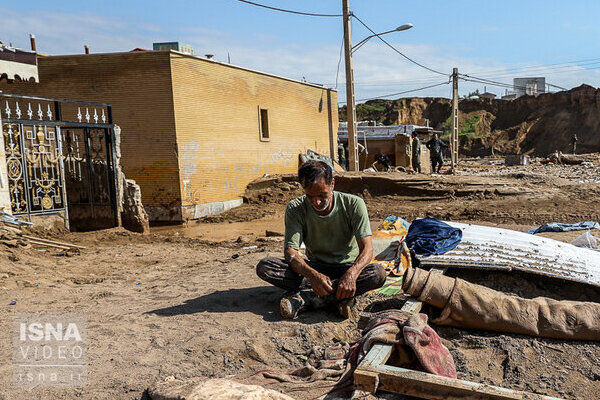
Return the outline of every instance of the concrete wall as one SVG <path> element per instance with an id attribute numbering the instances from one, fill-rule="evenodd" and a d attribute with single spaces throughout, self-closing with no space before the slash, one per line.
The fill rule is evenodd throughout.
<path id="1" fill-rule="evenodd" d="M 204 213 L 204 204 L 239 199 L 248 183 L 264 174 L 295 173 L 298 167 L 298 154 L 310 149 L 329 156 L 334 135 L 337 130 L 337 92 L 322 88 L 202 59 L 171 53 L 171 63 L 181 187 L 186 218 L 194 218 Z M 261 140 L 259 108 L 268 110 L 269 140 Z"/>

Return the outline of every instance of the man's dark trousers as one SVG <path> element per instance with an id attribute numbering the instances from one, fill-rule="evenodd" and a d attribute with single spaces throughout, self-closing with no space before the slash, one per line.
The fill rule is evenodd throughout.
<path id="1" fill-rule="evenodd" d="M 421 173 L 421 166 L 420 155 L 413 155 L 412 161 L 412 165 L 413 171 L 420 173 Z"/>
<path id="2" fill-rule="evenodd" d="M 292 270 L 288 263 L 283 259 L 275 257 L 268 257 L 261 260 L 258 264 L 256 268 L 257 275 L 263 280 L 275 286 L 286 290 L 295 292 L 299 290 L 303 277 L 299 274 Z M 387 275 L 385 269 L 379 264 L 373 263 L 367 265 L 359 275 L 356 281 L 356 291 L 355 295 L 359 295 L 374 289 L 380 288 L 385 283 Z M 334 291 L 336 291 L 340 279 L 344 274 L 352 265 L 351 263 L 343 264 L 331 264 L 313 261 L 307 261 L 309 266 L 319 272 L 329 277 L 332 281 Z"/>
<path id="3" fill-rule="evenodd" d="M 443 164 L 443 157 L 441 153 L 437 154 L 432 154 L 431 157 L 432 169 L 432 173 L 438 172 L 439 173 Z M 436 170 L 436 166 L 437 164 L 437 168 Z"/>

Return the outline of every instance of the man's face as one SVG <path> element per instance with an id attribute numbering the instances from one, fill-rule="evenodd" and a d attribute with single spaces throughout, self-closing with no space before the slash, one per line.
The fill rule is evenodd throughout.
<path id="1" fill-rule="evenodd" d="M 333 179 L 330 185 L 327 184 L 324 178 L 319 178 L 315 183 L 304 188 L 304 191 L 310 203 L 318 214 L 326 215 L 330 210 L 330 206 L 332 205 L 333 191 L 335 181 Z"/>
<path id="2" fill-rule="evenodd" d="M 437 140 L 438 139 L 438 135 L 436 134 L 434 134 L 433 137 L 434 140 Z"/>

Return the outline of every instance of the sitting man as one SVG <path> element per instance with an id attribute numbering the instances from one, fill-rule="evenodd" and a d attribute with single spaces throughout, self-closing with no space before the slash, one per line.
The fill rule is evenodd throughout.
<path id="1" fill-rule="evenodd" d="M 370 264 L 373 253 L 370 224 L 365 203 L 360 197 L 333 190 L 335 182 L 332 176 L 332 170 L 326 163 L 319 161 L 308 161 L 299 169 L 298 179 L 304 190 L 305 195 L 290 201 L 287 206 L 285 214 L 285 228 L 284 259 L 268 257 L 260 261 L 257 266 L 257 275 L 264 280 L 291 293 L 282 298 L 279 306 L 282 317 L 288 319 L 295 318 L 299 312 L 311 307 L 315 308 L 328 304 L 335 304 L 340 314 L 347 319 L 350 315 L 355 296 L 380 287 L 386 282 L 386 271 L 380 264 Z M 312 290 L 299 290 L 304 277 L 309 282 Z M 300 246 L 304 241 L 308 261 L 299 254 Z"/>

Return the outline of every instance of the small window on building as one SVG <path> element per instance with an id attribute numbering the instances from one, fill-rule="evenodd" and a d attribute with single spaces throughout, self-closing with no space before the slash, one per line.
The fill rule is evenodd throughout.
<path id="1" fill-rule="evenodd" d="M 270 139 L 269 122 L 268 115 L 268 111 L 267 109 L 263 109 L 259 107 L 259 122 L 260 140 L 263 141 L 269 141 Z"/>

